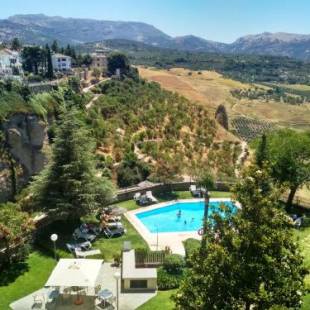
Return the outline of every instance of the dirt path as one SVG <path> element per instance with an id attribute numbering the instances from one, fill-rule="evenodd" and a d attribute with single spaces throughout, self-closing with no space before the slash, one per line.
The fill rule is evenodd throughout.
<path id="1" fill-rule="evenodd" d="M 237 177 L 240 175 L 240 172 L 244 162 L 245 162 L 248 156 L 248 146 L 246 142 L 244 141 L 241 142 L 241 147 L 242 149 L 240 154 L 236 162 L 236 166 L 235 173 Z"/>
<path id="2" fill-rule="evenodd" d="M 100 96 L 100 94 L 95 94 L 91 101 L 86 105 L 86 108 L 87 110 L 91 108 L 93 104 Z"/>

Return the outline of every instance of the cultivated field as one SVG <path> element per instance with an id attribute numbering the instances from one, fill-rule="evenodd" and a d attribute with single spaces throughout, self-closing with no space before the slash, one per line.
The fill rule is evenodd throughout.
<path id="1" fill-rule="evenodd" d="M 263 120 L 279 126 L 295 128 L 296 129 L 310 129 L 310 104 L 296 105 L 289 105 L 281 102 L 256 100 L 243 99 L 239 100 L 231 95 L 230 91 L 236 89 L 249 88 L 254 86 L 225 78 L 221 75 L 215 72 L 207 71 L 201 71 L 201 75 L 197 72 L 179 68 L 170 69 L 170 71 L 151 68 L 144 68 L 140 67 L 139 72 L 146 79 L 158 82 L 165 88 L 179 93 L 191 100 L 195 101 L 207 106 L 210 110 L 210 114 L 214 113 L 217 106 L 222 103 L 226 106 L 230 118 L 238 116 L 242 116 L 259 120 Z M 302 89 L 307 89 L 309 86 L 299 86 L 293 86 Z"/>

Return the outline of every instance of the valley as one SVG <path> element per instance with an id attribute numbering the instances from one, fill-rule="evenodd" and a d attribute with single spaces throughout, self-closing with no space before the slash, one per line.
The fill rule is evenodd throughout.
<path id="1" fill-rule="evenodd" d="M 209 109 L 213 114 L 219 104 L 224 104 L 228 112 L 230 119 L 241 116 L 257 120 L 263 120 L 269 122 L 273 125 L 283 127 L 288 127 L 300 130 L 310 129 L 310 106 L 309 102 L 299 105 L 294 105 L 273 101 L 243 99 L 239 100 L 233 97 L 231 93 L 234 89 L 243 89 L 254 88 L 255 86 L 266 87 L 258 84 L 243 83 L 224 77 L 219 73 L 212 71 L 193 71 L 181 68 L 174 68 L 167 70 L 140 66 L 139 69 L 141 76 L 151 81 L 157 82 L 163 87 L 171 91 L 178 92 L 190 100 L 198 102 Z M 285 87 L 300 90 L 308 90 L 310 86 L 304 85 L 287 85 L 286 83 Z"/>

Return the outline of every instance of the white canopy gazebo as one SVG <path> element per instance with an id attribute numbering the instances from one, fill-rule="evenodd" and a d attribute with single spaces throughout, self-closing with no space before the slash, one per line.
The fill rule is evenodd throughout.
<path id="1" fill-rule="evenodd" d="M 96 287 L 98 284 L 100 277 L 99 277 L 103 262 L 103 260 L 95 259 L 60 259 L 58 263 L 54 269 L 44 287 Z"/>

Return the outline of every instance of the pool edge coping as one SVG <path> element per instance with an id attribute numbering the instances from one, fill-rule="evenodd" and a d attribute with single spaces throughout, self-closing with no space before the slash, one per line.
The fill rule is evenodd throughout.
<path id="1" fill-rule="evenodd" d="M 150 206 L 145 207 L 141 207 L 137 209 L 128 211 L 124 214 L 127 219 L 130 223 L 146 242 L 151 250 L 164 249 L 168 246 L 172 251 L 174 253 L 185 255 L 183 241 L 189 238 L 194 238 L 200 240 L 202 236 L 199 236 L 198 231 L 172 232 L 151 233 L 138 217 L 136 215 L 140 213 L 154 210 L 171 205 L 176 203 L 197 202 L 204 202 L 204 199 L 198 198 L 192 199 L 177 199 L 165 202 L 158 203 Z M 215 201 L 223 201 L 221 202 L 233 201 L 237 208 L 240 208 L 240 204 L 232 199 L 230 198 L 210 198 L 210 202 Z M 160 243 L 159 240 L 159 236 L 160 238 Z"/>

